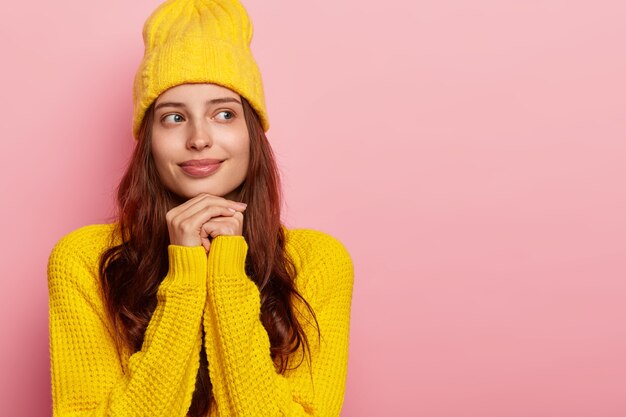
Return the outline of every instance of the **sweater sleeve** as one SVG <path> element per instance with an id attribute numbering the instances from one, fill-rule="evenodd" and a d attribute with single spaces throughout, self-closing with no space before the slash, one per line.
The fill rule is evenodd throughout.
<path id="1" fill-rule="evenodd" d="M 301 320 L 311 346 L 311 367 L 299 366 L 296 373 L 278 374 L 270 354 L 270 339 L 260 320 L 260 293 L 257 286 L 245 273 L 245 262 L 248 246 L 243 236 L 218 236 L 213 240 L 209 252 L 207 297 L 203 320 L 206 335 L 205 344 L 218 416 L 339 416 L 343 401 L 348 362 L 349 323 L 353 282 L 353 265 L 347 252 L 339 241 L 330 237 L 312 257 L 318 261 L 299 270 L 298 280 L 320 280 L 309 286 L 319 289 L 309 301 L 315 311 L 319 324 L 322 340 L 320 347 L 315 349 L 318 333 Z M 301 356 L 296 355 L 296 364 Z"/>
<path id="2" fill-rule="evenodd" d="M 146 330 L 141 350 L 134 353 L 128 358 L 128 372 L 124 372 L 111 332 L 112 325 L 105 311 L 95 274 L 95 266 L 85 260 L 85 242 L 78 243 L 66 237 L 53 248 L 48 264 L 50 353 L 53 408 L 53 417 L 78 416 L 184 416 L 191 402 L 199 363 L 202 312 L 206 297 L 206 253 L 203 247 L 168 246 L 169 269 L 157 291 L 157 305 Z"/>

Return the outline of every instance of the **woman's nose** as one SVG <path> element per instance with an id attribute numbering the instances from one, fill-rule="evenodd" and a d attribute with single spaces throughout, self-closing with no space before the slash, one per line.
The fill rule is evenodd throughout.
<path id="1" fill-rule="evenodd" d="M 212 140 L 211 133 L 209 127 L 199 122 L 194 124 L 191 130 L 188 142 L 188 145 L 193 148 L 202 149 L 208 146 L 212 146 L 213 141 Z"/>

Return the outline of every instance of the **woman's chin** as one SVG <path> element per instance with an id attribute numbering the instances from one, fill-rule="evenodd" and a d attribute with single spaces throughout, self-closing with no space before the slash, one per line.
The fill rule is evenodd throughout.
<path id="1" fill-rule="evenodd" d="M 222 196 L 222 194 L 213 190 L 204 188 L 198 188 L 200 189 L 187 190 L 181 191 L 177 193 L 178 196 L 182 198 L 186 201 L 204 193 L 209 194 L 215 196 Z"/>
<path id="2" fill-rule="evenodd" d="M 188 186 L 184 187 L 178 187 L 174 189 L 169 188 L 173 195 L 183 202 L 193 198 L 203 193 L 228 199 L 234 199 L 227 196 L 233 197 L 239 194 L 241 190 L 243 183 L 240 186 L 233 190 L 226 190 L 227 192 L 223 189 L 215 189 L 215 187 L 209 187 L 203 186 L 191 187 Z"/>

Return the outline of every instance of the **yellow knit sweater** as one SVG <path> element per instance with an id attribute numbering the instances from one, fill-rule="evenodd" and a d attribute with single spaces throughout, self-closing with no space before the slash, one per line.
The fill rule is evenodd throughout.
<path id="1" fill-rule="evenodd" d="M 301 320 L 311 346 L 312 366 L 305 359 L 296 370 L 277 373 L 270 355 L 269 338 L 260 320 L 260 291 L 244 270 L 248 245 L 243 236 L 219 236 L 213 239 L 208 255 L 203 247 L 168 245 L 169 269 L 157 291 L 157 305 L 146 331 L 141 350 L 133 353 L 126 349 L 118 350 L 111 336 L 113 327 L 106 314 L 100 291 L 98 264 L 100 254 L 109 247 L 113 224 L 96 224 L 82 227 L 67 234 L 56 243 L 48 260 L 49 317 L 53 417 L 76 416 L 100 416 L 185 417 L 190 406 L 199 365 L 200 349 L 206 350 L 214 396 L 210 408 L 209 416 L 338 416 L 342 407 L 347 372 L 350 314 L 354 272 L 350 255 L 340 241 L 324 232 L 307 229 L 286 229 L 286 249 L 294 261 L 297 271 L 296 286 L 315 311 L 321 331 L 320 344 L 314 325 Z M 300 362 L 301 351 L 295 353 L 295 363 Z M 204 347 L 202 341 L 202 327 L 206 333 Z M 114 236 L 115 245 L 121 242 Z"/>

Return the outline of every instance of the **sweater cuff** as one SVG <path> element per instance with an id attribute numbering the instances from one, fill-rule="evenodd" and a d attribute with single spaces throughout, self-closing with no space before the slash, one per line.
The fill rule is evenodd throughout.
<path id="1" fill-rule="evenodd" d="M 161 283 L 161 287 L 168 287 L 172 285 L 199 287 L 205 284 L 207 267 L 207 257 L 206 252 L 203 246 L 184 246 L 168 244 L 169 268 L 168 273 Z"/>
<path id="2" fill-rule="evenodd" d="M 208 263 L 211 269 L 210 273 L 214 276 L 229 276 L 245 274 L 245 264 L 248 248 L 247 242 L 243 236 L 239 235 L 220 235 L 213 239 L 209 248 Z"/>

